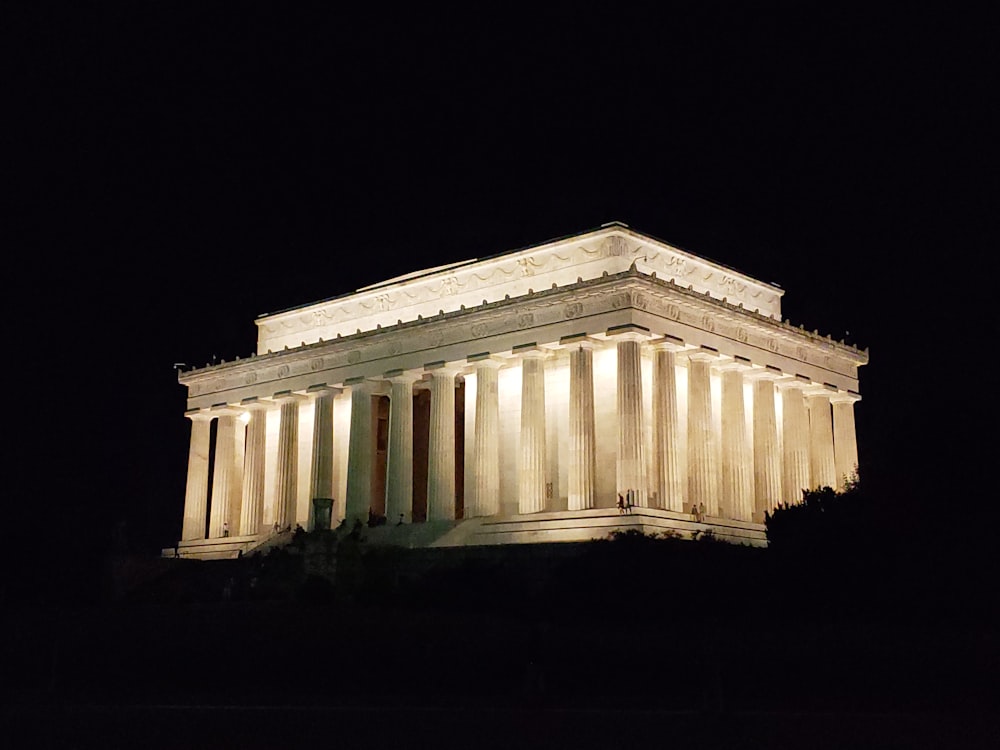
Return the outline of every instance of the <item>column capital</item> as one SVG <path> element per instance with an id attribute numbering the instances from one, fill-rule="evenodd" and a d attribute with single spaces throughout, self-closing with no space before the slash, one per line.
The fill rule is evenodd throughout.
<path id="1" fill-rule="evenodd" d="M 793 375 L 786 375 L 774 381 L 778 387 L 784 389 L 806 389 L 813 385 L 811 379 L 806 376 L 797 374 Z"/>
<path id="2" fill-rule="evenodd" d="M 860 394 L 852 391 L 838 391 L 838 392 L 830 394 L 830 399 L 832 403 L 855 403 L 861 400 Z"/>
<path id="3" fill-rule="evenodd" d="M 210 409 L 212 416 L 239 416 L 243 411 L 239 406 L 226 403 L 214 404 Z"/>
<path id="4" fill-rule="evenodd" d="M 806 389 L 803 394 L 809 397 L 823 396 L 829 399 L 838 392 L 837 391 L 836 387 L 828 384 L 814 384 Z"/>
<path id="5" fill-rule="evenodd" d="M 747 358 L 737 356 L 720 362 L 715 368 L 723 372 L 728 371 L 747 372 L 751 371 L 752 367 L 751 361 Z"/>
<path id="6" fill-rule="evenodd" d="M 455 376 L 459 374 L 464 370 L 464 366 L 457 363 L 440 360 L 440 361 L 425 363 L 423 367 L 424 371 L 433 376 Z"/>
<path id="7" fill-rule="evenodd" d="M 628 323 L 622 325 L 609 327 L 605 332 L 606 338 L 616 341 L 634 341 L 645 342 L 654 336 L 648 328 L 632 323 Z"/>
<path id="8" fill-rule="evenodd" d="M 663 337 L 653 339 L 650 343 L 650 349 L 657 351 L 681 352 L 690 349 L 691 345 L 685 344 L 683 339 L 665 333 Z"/>
<path id="9" fill-rule="evenodd" d="M 270 398 L 277 403 L 292 401 L 302 401 L 308 399 L 304 394 L 287 390 L 274 392 Z"/>
<path id="10" fill-rule="evenodd" d="M 776 381 L 784 376 L 781 370 L 773 366 L 769 365 L 763 367 L 755 365 L 751 370 L 746 373 L 745 378 L 752 380 L 765 380 Z"/>
<path id="11" fill-rule="evenodd" d="M 204 409 L 193 409 L 185 411 L 184 416 L 192 420 L 193 422 L 198 421 L 208 421 L 214 418 L 217 415 L 209 413 Z"/>
<path id="12" fill-rule="evenodd" d="M 306 397 L 319 397 L 325 395 L 336 396 L 341 394 L 343 389 L 338 387 L 332 386 L 325 383 L 321 383 L 317 384 L 311 385 L 306 389 Z"/>
<path id="13" fill-rule="evenodd" d="M 466 360 L 469 365 L 476 368 L 483 367 L 487 367 L 497 369 L 501 368 L 505 364 L 502 360 L 487 352 L 477 354 L 469 355 Z"/>
<path id="14" fill-rule="evenodd" d="M 535 343 L 513 346 L 512 354 L 523 359 L 547 359 L 551 353 L 547 350 L 540 347 Z"/>
<path id="15" fill-rule="evenodd" d="M 411 383 L 415 382 L 421 378 L 422 374 L 416 371 L 397 368 L 384 372 L 382 377 L 386 380 L 392 383 Z"/>
<path id="16" fill-rule="evenodd" d="M 698 349 L 688 350 L 683 353 L 687 359 L 692 361 L 717 362 L 720 358 L 720 354 L 716 349 L 702 345 Z"/>
<path id="17" fill-rule="evenodd" d="M 592 350 L 599 346 L 599 342 L 585 333 L 578 333 L 561 337 L 559 341 L 560 348 L 569 349 L 580 348 Z"/>
<path id="18" fill-rule="evenodd" d="M 364 376 L 359 376 L 355 377 L 349 378 L 343 382 L 344 387 L 349 387 L 353 391 L 365 391 L 372 392 L 376 387 L 377 383 L 373 380 Z"/>
<path id="19" fill-rule="evenodd" d="M 262 410 L 260 411 L 266 410 L 272 406 L 270 402 L 262 400 L 255 396 L 242 399 L 240 403 L 240 407 L 245 410 L 249 411 Z"/>

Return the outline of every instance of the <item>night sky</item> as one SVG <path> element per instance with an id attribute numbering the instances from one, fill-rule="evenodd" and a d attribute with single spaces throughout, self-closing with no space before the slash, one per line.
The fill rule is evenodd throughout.
<path id="1" fill-rule="evenodd" d="M 957 477 L 967 480 L 992 449 L 975 435 L 996 380 L 987 367 L 997 331 L 994 234 L 984 219 L 997 208 L 991 104 L 996 98 L 996 27 L 983 19 L 773 6 L 729 10 L 719 4 L 693 3 L 659 14 L 585 12 L 567 7 L 514 18 L 501 5 L 447 16 L 427 4 L 400 12 L 382 6 L 346 13 L 330 4 L 241 5 L 238 12 L 169 3 L 135 3 L 13 12 L 19 42 L 10 75 L 18 89 L 8 110 L 6 232 L 9 400 L 15 405 L 8 504 L 14 528 L 43 517 L 54 546 L 85 556 L 105 548 L 115 522 L 126 520 L 133 550 L 150 552 L 173 543 L 180 531 L 189 429 L 174 366 L 247 356 L 255 349 L 255 316 L 345 293 L 401 273 L 531 245 L 615 220 L 784 288 L 784 317 L 871 350 L 857 413 L 862 475 L 892 488 L 900 505 L 938 503 Z M 986 501 L 987 491 L 960 500 L 963 509 Z"/>

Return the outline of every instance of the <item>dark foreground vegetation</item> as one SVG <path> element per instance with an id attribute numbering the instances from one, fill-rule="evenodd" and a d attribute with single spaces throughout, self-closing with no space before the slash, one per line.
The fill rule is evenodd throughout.
<path id="1" fill-rule="evenodd" d="M 4 717 L 54 746 L 209 746 L 216 741 L 251 747 L 281 745 L 288 736 L 377 747 L 394 744 L 510 746 L 513 742 L 604 747 L 662 740 L 683 746 L 942 747 L 990 746 L 1000 703 L 997 595 L 982 584 L 991 553 L 957 555 L 957 539 L 897 519 L 859 486 L 842 493 L 808 492 L 802 505 L 778 510 L 768 521 L 769 550 L 628 534 L 589 544 L 525 546 L 505 549 L 407 550 L 366 546 L 363 530 L 298 534 L 292 544 L 263 556 L 216 562 L 112 560 L 109 567 L 111 601 L 91 605 L 10 607 L 3 616 Z"/>

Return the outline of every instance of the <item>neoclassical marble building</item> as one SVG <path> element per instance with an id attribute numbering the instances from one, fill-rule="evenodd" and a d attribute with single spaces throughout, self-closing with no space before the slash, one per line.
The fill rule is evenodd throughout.
<path id="1" fill-rule="evenodd" d="M 858 367 L 868 361 L 867 352 L 781 320 L 782 290 L 615 223 L 585 233 L 511 252 L 408 274 L 342 296 L 258 318 L 258 352 L 249 358 L 179 373 L 187 389 L 191 437 L 180 554 L 195 557 L 229 556 L 258 545 L 278 529 L 329 523 L 322 509 L 332 507 L 332 523 L 384 514 L 383 538 L 412 546 L 575 540 L 607 535 L 609 529 L 631 527 L 692 535 L 709 529 L 722 538 L 763 545 L 763 513 L 780 502 L 798 502 L 803 488 L 843 485 L 858 463 L 853 404 L 858 400 Z M 618 496 L 635 499 L 631 514 L 617 509 Z"/>

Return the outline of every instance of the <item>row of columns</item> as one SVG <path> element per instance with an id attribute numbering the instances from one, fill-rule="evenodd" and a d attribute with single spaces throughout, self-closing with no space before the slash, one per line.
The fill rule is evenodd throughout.
<path id="1" fill-rule="evenodd" d="M 802 490 L 825 485 L 839 487 L 857 465 L 852 395 L 836 394 L 771 369 L 751 368 L 748 360 L 721 358 L 713 349 L 688 350 L 681 341 L 668 336 L 649 343 L 649 333 L 635 325 L 607 331 L 617 348 L 617 487 L 632 489 L 634 504 L 678 511 L 703 507 L 705 515 L 750 521 L 783 502 L 799 502 Z M 245 444 L 236 438 L 239 411 L 232 409 L 193 414 L 183 539 L 203 537 L 207 492 L 210 418 L 219 416 L 209 535 L 222 536 L 226 524 L 237 533 L 258 533 L 263 515 L 265 403 L 249 400 L 244 456 L 236 457 Z M 569 350 L 569 409 L 568 510 L 595 508 L 596 445 L 592 338 L 576 336 L 561 340 Z M 513 350 L 522 362 L 521 422 L 518 461 L 518 509 L 521 514 L 543 511 L 546 504 L 546 451 L 545 350 L 532 345 Z M 455 517 L 455 378 L 461 369 L 441 362 L 426 366 L 430 376 L 431 406 L 428 451 L 427 520 L 447 520 Z M 476 414 L 472 463 L 474 493 L 467 506 L 467 516 L 489 516 L 499 512 L 500 479 L 499 360 L 481 354 L 470 359 L 477 377 Z M 391 386 L 385 505 L 387 518 L 412 517 L 413 385 L 419 375 L 397 369 L 384 374 Z M 352 390 L 345 510 L 348 518 L 364 518 L 372 506 L 372 381 L 356 377 L 345 382 Z M 274 396 L 280 403 L 274 518 L 281 527 L 294 525 L 296 510 L 299 400 L 307 397 L 286 392 Z M 333 497 L 333 399 L 340 390 L 321 386 L 309 390 L 315 402 L 310 497 Z M 641 367 L 642 347 L 653 348 L 651 485 L 647 485 Z M 687 359 L 687 486 L 683 482 L 676 370 L 679 355 Z M 721 446 L 717 446 L 710 379 L 714 367 L 722 377 Z M 743 389 L 747 377 L 754 382 L 753 440 L 747 440 Z M 774 400 L 776 384 L 782 399 L 781 441 Z"/>
<path id="2" fill-rule="evenodd" d="M 688 502 L 699 507 L 704 504 L 707 515 L 719 515 L 740 520 L 760 520 L 764 513 L 783 503 L 800 503 L 803 490 L 825 486 L 841 489 L 857 468 L 857 449 L 852 406 L 858 396 L 832 391 L 798 376 L 790 377 L 770 368 L 753 369 L 747 360 L 721 361 L 714 351 L 688 352 Z M 713 363 L 721 373 L 722 391 L 721 472 L 716 468 L 710 377 Z M 748 378 L 754 383 L 753 441 L 746 440 L 743 387 Z M 782 401 L 781 440 L 775 410 L 775 390 L 776 385 Z"/>

